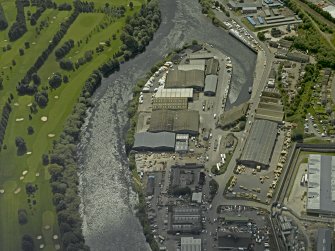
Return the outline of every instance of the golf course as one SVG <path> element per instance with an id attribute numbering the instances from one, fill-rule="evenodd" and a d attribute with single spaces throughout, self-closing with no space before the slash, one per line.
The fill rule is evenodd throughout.
<path id="1" fill-rule="evenodd" d="M 27 30 L 17 38 L 13 39 L 9 34 L 11 27 L 18 19 L 19 8 L 14 0 L 0 0 L 3 15 L 8 24 L 7 28 L 0 31 L 0 76 L 1 80 L 0 91 L 0 108 L 3 118 L 1 128 L 4 134 L 0 144 L 0 250 L 12 251 L 23 250 L 64 250 L 64 246 L 75 248 L 66 250 L 76 250 L 74 244 L 82 233 L 69 234 L 65 231 L 61 231 L 58 220 L 65 214 L 56 214 L 68 206 L 68 200 L 78 200 L 77 190 L 73 190 L 71 198 L 64 192 L 62 199 L 58 200 L 50 180 L 56 182 L 49 169 L 56 177 L 55 170 L 61 166 L 58 176 L 66 169 L 66 164 L 62 165 L 48 158 L 64 129 L 65 123 L 69 116 L 73 116 L 73 110 L 79 99 L 86 81 L 95 69 L 105 76 L 113 71 L 103 71 L 101 66 L 113 58 L 121 62 L 138 53 L 130 49 L 131 40 L 127 45 L 126 39 L 121 37 L 128 18 L 139 12 L 145 0 L 128 1 L 124 0 L 114 0 L 108 1 L 94 0 L 89 3 L 79 2 L 76 7 L 73 1 L 65 0 L 50 1 L 49 6 L 44 6 L 42 1 L 27 0 L 23 10 Z M 61 29 L 65 29 L 59 40 L 55 40 L 55 34 Z M 35 63 L 42 54 L 44 60 L 37 67 Z M 10 107 L 10 112 L 2 110 L 5 106 Z M 32 23 L 33 16 L 38 21 Z M 48 53 L 42 53 L 49 47 Z M 133 39 L 139 41 L 138 36 Z M 59 201 L 66 205 L 61 206 Z M 17 88 L 21 84 L 22 89 Z"/>

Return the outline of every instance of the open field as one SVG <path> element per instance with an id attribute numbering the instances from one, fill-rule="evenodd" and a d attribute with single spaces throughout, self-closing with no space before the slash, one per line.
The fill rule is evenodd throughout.
<path id="1" fill-rule="evenodd" d="M 48 105 L 43 109 L 39 109 L 29 120 L 30 104 L 35 101 L 33 96 L 18 96 L 16 90 L 17 82 L 22 79 L 26 72 L 36 59 L 47 46 L 54 35 L 58 31 L 60 22 L 64 21 L 66 17 L 70 16 L 71 12 L 47 9 L 39 19 L 38 24 L 43 20 L 48 20 L 48 26 L 41 31 L 40 35 L 36 34 L 35 27 L 27 23 L 28 31 L 19 39 L 14 42 L 8 42 L 8 28 L 0 33 L 0 47 L 4 47 L 10 43 L 11 49 L 5 52 L 0 51 L 0 73 L 4 81 L 4 89 L 0 91 L 0 107 L 1 110 L 9 95 L 13 93 L 13 99 L 11 103 L 12 111 L 8 123 L 4 143 L 7 149 L 2 149 L 0 153 L 0 189 L 4 189 L 5 193 L 0 195 L 0 250 L 20 250 L 22 235 L 28 233 L 34 238 L 36 248 L 41 244 L 45 245 L 44 250 L 54 250 L 54 244 L 61 242 L 52 238 L 54 234 L 59 235 L 59 231 L 54 207 L 52 203 L 52 195 L 49 180 L 50 176 L 46 167 L 42 165 L 42 154 L 47 153 L 51 150 L 53 140 L 58 137 L 63 128 L 64 123 L 76 102 L 85 81 L 92 71 L 112 56 L 119 49 L 121 42 L 117 33 L 122 30 L 126 17 L 121 18 L 110 24 L 104 29 L 96 29 L 107 16 L 102 13 L 81 13 L 58 45 L 59 48 L 66 40 L 73 39 L 76 45 L 65 58 L 70 58 L 73 62 L 84 55 L 85 51 L 94 50 L 93 60 L 81 66 L 76 71 L 65 71 L 60 68 L 53 52 L 37 73 L 41 79 L 39 89 L 49 86 L 48 79 L 54 72 L 58 72 L 69 77 L 69 82 L 54 90 L 48 89 L 49 100 Z M 5 10 L 9 26 L 14 22 L 16 14 L 16 9 L 13 1 L 1 1 L 2 6 Z M 29 155 L 17 156 L 15 142 L 17 135 L 25 139 Z M 31 201 L 36 200 L 36 205 L 30 206 L 25 189 L 27 183 L 37 184 L 38 189 Z M 28 217 L 28 223 L 24 225 L 18 225 L 18 209 L 26 209 Z M 111 38 L 111 47 L 104 46 L 104 51 L 99 54 L 94 51 L 97 45 Z M 25 42 L 30 42 L 30 48 L 24 50 L 24 55 L 19 57 L 19 49 L 24 47 Z M 141 2 L 134 2 L 134 11 L 127 10 L 126 15 L 130 15 L 139 8 Z M 27 129 L 31 125 L 35 131 L 32 135 L 28 135 Z M 35 7 L 26 7 L 25 11 L 35 12 Z M 23 180 L 19 180 L 23 171 L 28 171 Z M 124 1 L 113 1 L 109 5 L 124 3 Z M 48 118 L 44 123 L 41 119 L 42 115 Z M 44 236 L 40 241 L 35 238 L 39 235 Z M 116 39 L 112 41 L 112 34 L 116 34 Z M 12 66 L 13 59 L 17 65 Z M 82 39 L 81 45 L 76 43 Z M 47 230 L 45 226 L 51 227 Z"/>

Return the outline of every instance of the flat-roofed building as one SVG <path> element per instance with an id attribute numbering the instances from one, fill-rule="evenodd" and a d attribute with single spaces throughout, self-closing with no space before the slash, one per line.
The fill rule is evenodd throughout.
<path id="1" fill-rule="evenodd" d="M 239 250 L 244 251 L 251 250 L 250 247 L 251 249 L 253 243 L 252 238 L 252 234 L 247 232 L 228 232 L 224 231 L 224 232 L 219 231 L 218 234 L 218 244 L 217 249 L 220 250 Z"/>
<path id="2" fill-rule="evenodd" d="M 165 84 L 165 88 L 192 88 L 198 91 L 202 91 L 204 87 L 204 80 L 205 76 L 204 71 L 200 70 L 191 70 L 185 71 L 175 70 L 171 70 L 167 75 L 166 83 Z"/>
<path id="3" fill-rule="evenodd" d="M 162 131 L 173 132 L 183 134 L 198 135 L 199 131 L 199 112 L 191 110 L 175 110 L 177 111 L 169 110 L 156 110 L 152 112 L 151 117 L 149 131 L 152 132 L 164 132 Z"/>
<path id="4" fill-rule="evenodd" d="M 142 132 L 140 133 L 136 133 L 135 135 L 135 139 L 133 147 L 133 150 L 140 151 L 174 151 L 175 149 L 175 133 L 167 132 L 154 133 L 146 132 Z"/>
<path id="5" fill-rule="evenodd" d="M 152 109 L 155 110 L 186 110 L 188 107 L 188 99 L 186 98 L 165 98 L 161 97 L 163 98 L 154 98 L 153 100 Z"/>
<path id="6" fill-rule="evenodd" d="M 335 158 L 334 156 L 315 154 L 310 154 L 308 161 L 308 175 L 307 204 L 306 211 L 311 214 L 328 215 L 335 216 Z"/>
<path id="7" fill-rule="evenodd" d="M 189 59 L 209 59 L 214 57 L 215 56 L 211 53 L 204 51 L 198 51 L 198 52 L 190 54 L 189 57 Z"/>
<path id="8" fill-rule="evenodd" d="M 216 94 L 217 85 L 218 81 L 218 76 L 216 75 L 207 75 L 205 79 L 205 84 L 204 95 L 207 96 L 215 96 Z"/>
<path id="9" fill-rule="evenodd" d="M 202 249 L 201 243 L 201 239 L 196 239 L 192 237 L 181 237 L 181 251 L 201 251 Z"/>
<path id="10" fill-rule="evenodd" d="M 242 7 L 242 13 L 245 14 L 257 13 L 257 7 Z"/>
<path id="11" fill-rule="evenodd" d="M 190 102 L 193 98 L 193 89 L 191 88 L 171 88 L 167 89 L 163 88 L 158 88 L 158 89 L 155 95 L 155 98 L 187 98 Z"/>
<path id="12" fill-rule="evenodd" d="M 265 120 L 255 120 L 253 124 L 245 145 L 242 153 L 240 159 L 237 160 L 238 162 L 247 166 L 255 167 L 259 165 L 263 168 L 269 168 L 271 158 L 275 144 L 277 136 L 277 123 L 271 121 Z"/>

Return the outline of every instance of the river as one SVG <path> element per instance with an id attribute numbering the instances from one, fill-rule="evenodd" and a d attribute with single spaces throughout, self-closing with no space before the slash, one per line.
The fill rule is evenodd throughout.
<path id="1" fill-rule="evenodd" d="M 174 48 L 182 46 L 185 41 L 190 42 L 194 39 L 212 44 L 226 54 L 231 57 L 234 68 L 228 106 L 246 101 L 249 97 L 248 88 L 252 83 L 256 55 L 226 32 L 212 25 L 210 21 L 202 14 L 198 0 L 160 0 L 160 6 L 162 14 L 162 22 L 160 27 L 145 52 L 121 66 L 121 70 L 103 81 L 101 86 L 97 91 L 94 97 L 95 107 L 91 110 L 82 131 L 82 137 L 78 152 L 80 167 L 80 190 L 82 201 L 81 210 L 83 218 L 83 233 L 87 243 L 93 251 L 141 251 L 149 250 L 140 225 L 133 212 L 134 207 L 137 202 L 137 196 L 132 189 L 131 175 L 128 169 L 123 140 L 128 120 L 126 107 L 132 96 L 132 88 L 138 79 L 148 72 L 153 65 Z"/>

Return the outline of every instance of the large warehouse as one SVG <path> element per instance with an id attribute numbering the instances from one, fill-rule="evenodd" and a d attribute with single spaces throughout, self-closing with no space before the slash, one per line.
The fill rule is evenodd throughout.
<path id="1" fill-rule="evenodd" d="M 154 110 L 151 115 L 150 125 L 149 132 L 162 132 L 164 131 L 169 132 L 173 132 L 181 134 L 185 134 L 196 135 L 199 133 L 199 112 L 191 110 L 180 110 L 176 111 L 168 110 Z"/>
<path id="2" fill-rule="evenodd" d="M 335 156 L 320 155 L 316 154 L 310 154 L 308 162 L 308 179 L 307 202 L 307 213 L 318 214 L 335 215 Z"/>
<path id="3" fill-rule="evenodd" d="M 255 167 L 257 166 L 261 166 L 261 168 L 269 168 L 271 158 L 275 144 L 277 135 L 277 123 L 271 121 L 265 120 L 255 120 L 248 137 L 244 148 L 240 158 L 238 162 L 247 166 Z"/>
<path id="4" fill-rule="evenodd" d="M 158 89 L 155 95 L 155 98 L 186 98 L 191 101 L 193 98 L 193 89 L 191 88 L 171 88 L 167 89 L 163 88 L 158 88 Z"/>
<path id="5" fill-rule="evenodd" d="M 172 70 L 168 73 L 166 81 L 165 88 L 193 88 L 198 91 L 202 91 L 204 87 L 204 71 L 200 70 L 192 70 L 184 71 L 176 70 Z"/>
<path id="6" fill-rule="evenodd" d="M 175 147 L 175 134 L 170 132 L 151 133 L 149 132 L 142 132 L 140 133 L 136 133 L 135 136 L 135 141 L 133 146 L 133 150 L 140 151 L 174 151 Z"/>

